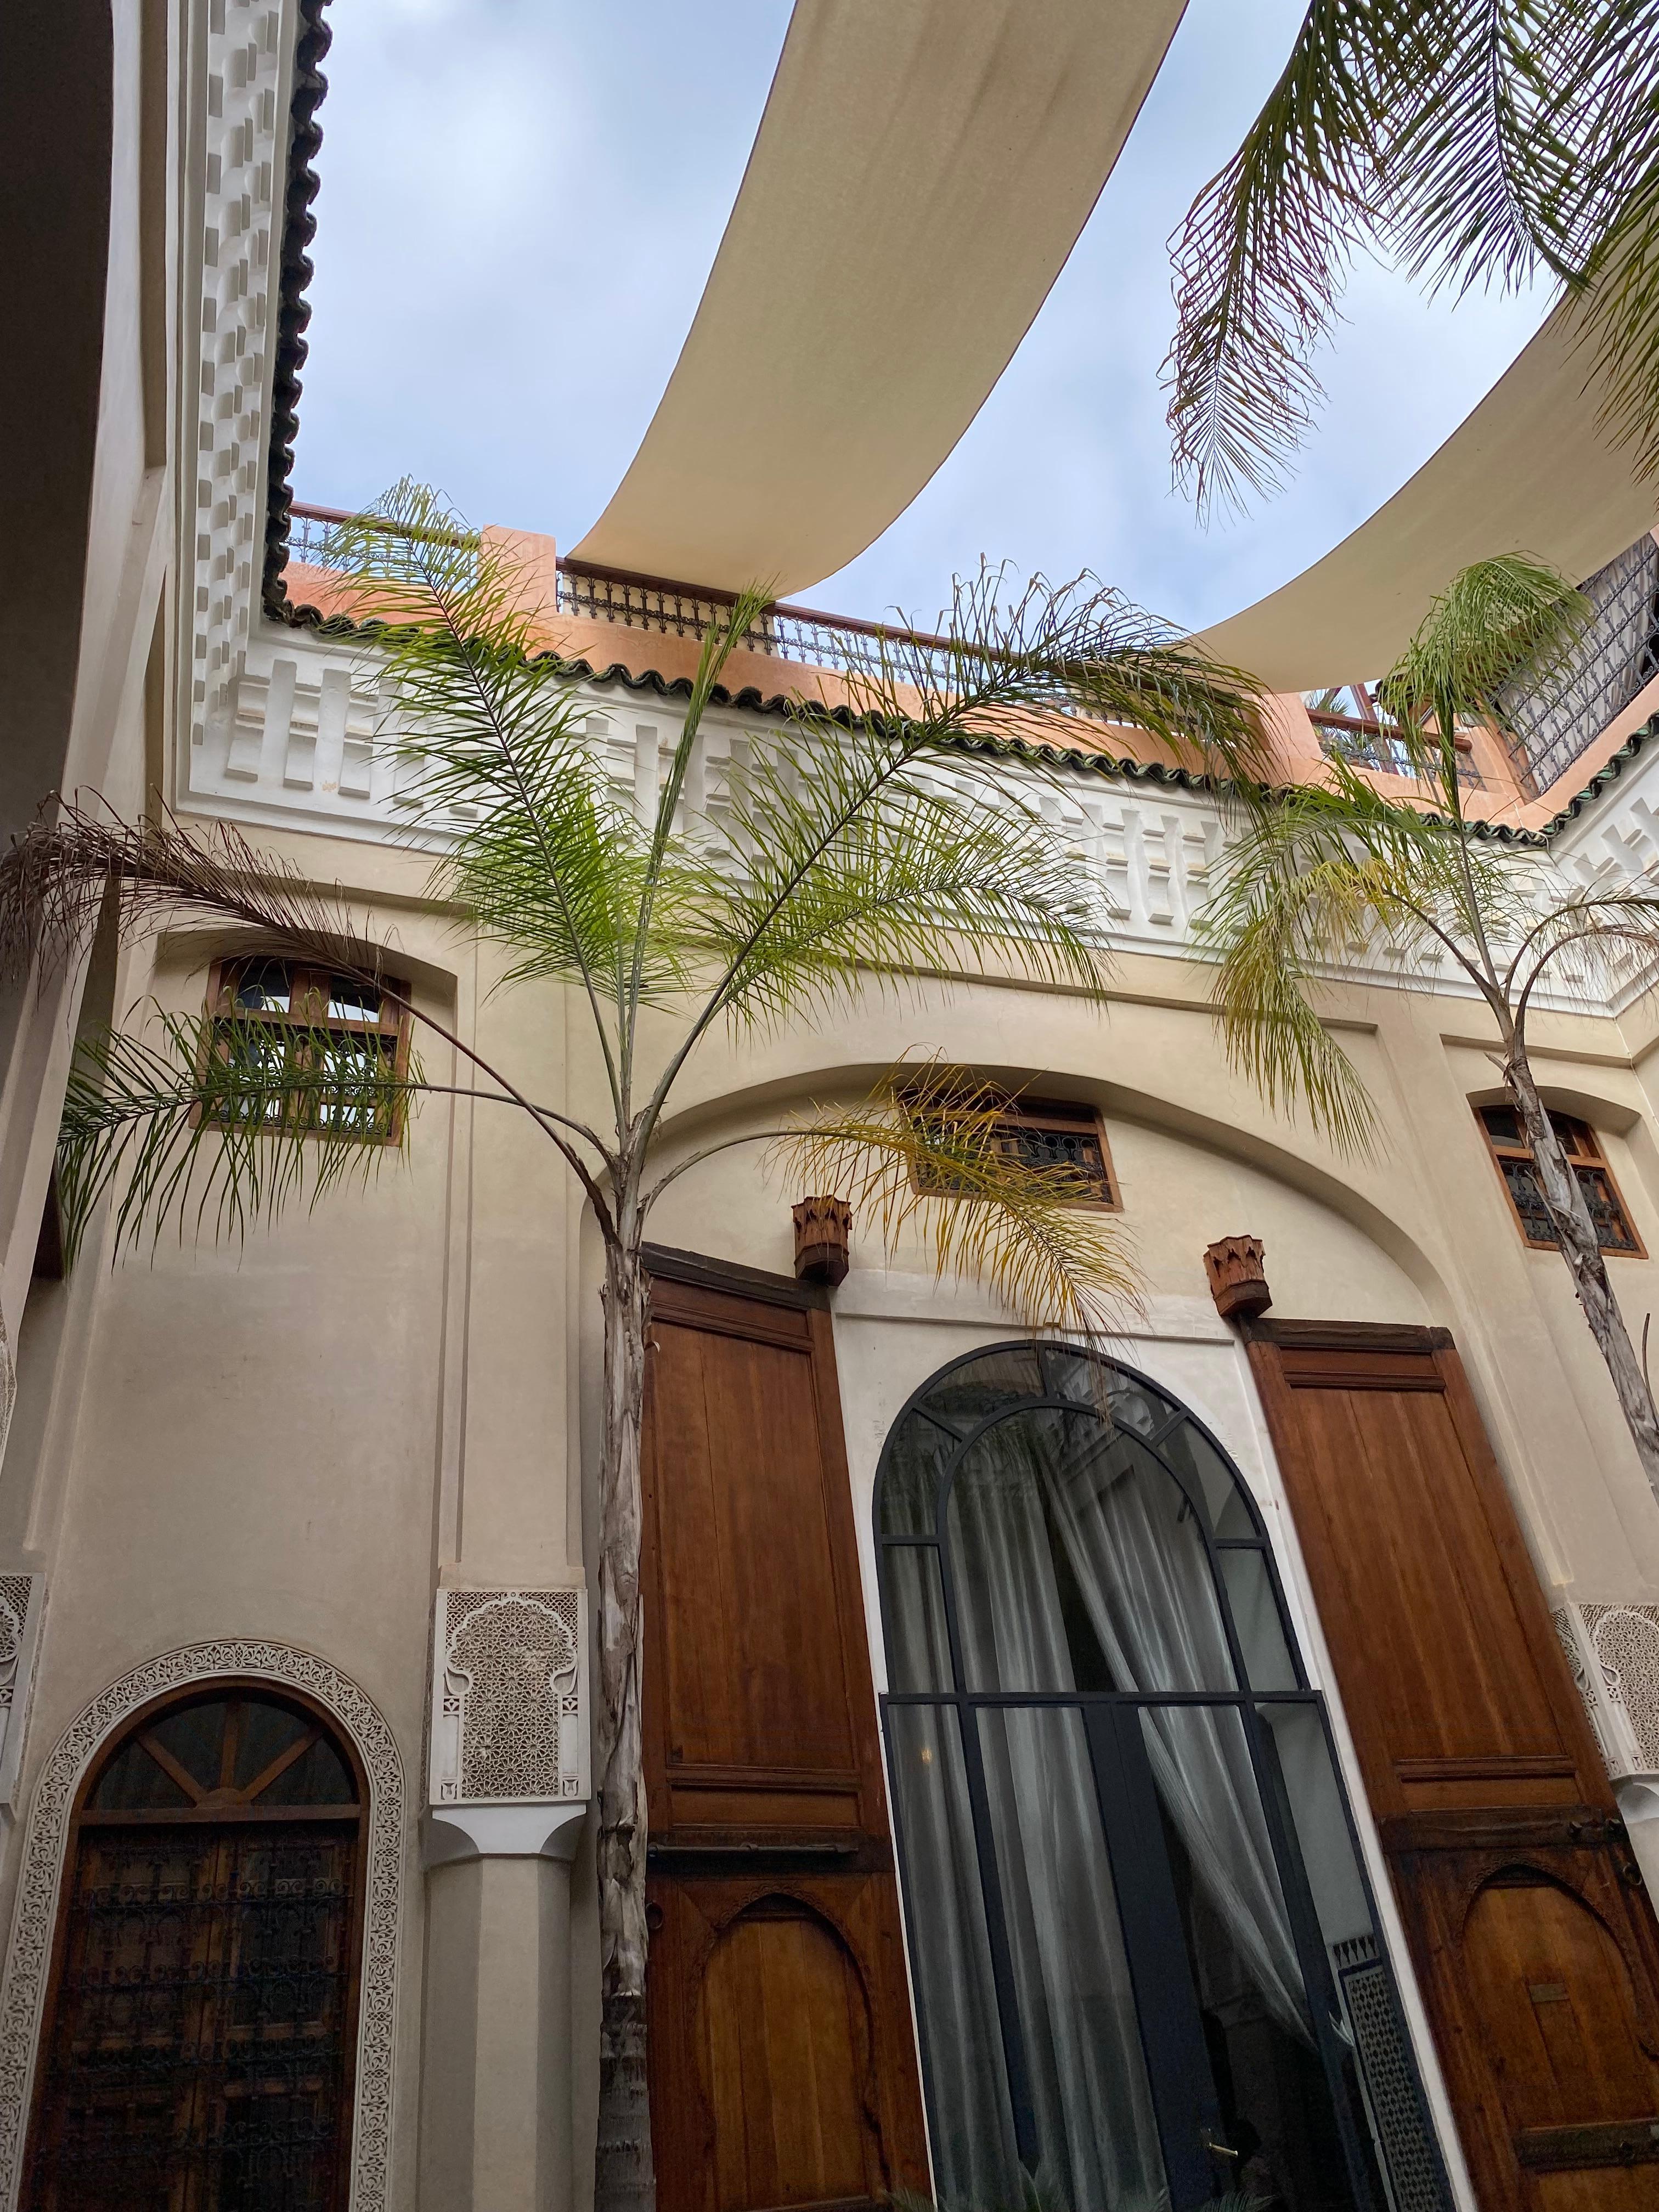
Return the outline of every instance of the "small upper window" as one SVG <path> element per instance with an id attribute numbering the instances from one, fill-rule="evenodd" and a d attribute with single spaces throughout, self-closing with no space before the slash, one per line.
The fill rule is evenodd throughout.
<path id="1" fill-rule="evenodd" d="M 994 1142 L 1001 1155 L 1036 1168 L 1063 1167 L 1073 1170 L 1082 1187 L 1078 1202 L 1118 1211 L 1121 1202 L 1103 1127 L 1097 1112 L 1087 1103 L 1024 1097 L 1010 1100 L 998 1115 Z"/>
<path id="2" fill-rule="evenodd" d="M 307 1072 L 320 1077 L 298 1109 L 285 1108 L 281 1096 L 220 1109 L 221 1118 L 282 1120 L 285 1111 L 300 1111 L 307 1126 L 350 1130 L 369 1142 L 394 1142 L 401 1133 L 402 1100 L 382 1087 L 406 1073 L 408 1055 L 407 987 L 387 977 L 384 988 L 324 968 L 263 957 L 221 963 L 209 988 L 216 1045 L 222 1059 L 236 1058 L 242 1070 L 277 1093 L 289 1079 Z"/>
<path id="3" fill-rule="evenodd" d="M 1512 1209 L 1525 1241 L 1536 1249 L 1556 1249 L 1559 1243 L 1534 1158 L 1517 1112 L 1509 1105 L 1477 1109 L 1477 1114 L 1502 1176 Z M 1578 1180 L 1603 1252 L 1645 1257 L 1645 1253 L 1593 1130 L 1584 1121 L 1552 1111 L 1550 1120 Z"/>

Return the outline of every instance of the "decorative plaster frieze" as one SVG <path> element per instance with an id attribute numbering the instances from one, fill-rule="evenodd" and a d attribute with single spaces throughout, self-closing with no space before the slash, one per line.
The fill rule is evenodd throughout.
<path id="1" fill-rule="evenodd" d="M 571 1856 L 591 1795 L 588 1626 L 586 1592 L 570 1589 L 450 1589 L 436 1594 L 429 1747 L 428 1863 L 460 1856 Z"/>

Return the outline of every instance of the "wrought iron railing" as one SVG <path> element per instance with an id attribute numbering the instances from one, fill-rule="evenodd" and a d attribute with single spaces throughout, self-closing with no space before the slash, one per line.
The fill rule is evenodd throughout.
<path id="1" fill-rule="evenodd" d="M 326 570 L 339 566 L 338 535 L 343 525 L 362 525 L 366 518 L 348 512 L 295 502 L 290 508 L 288 547 L 288 561 Z M 374 526 L 384 528 L 388 543 L 388 566 L 395 573 L 405 567 L 412 568 L 412 549 L 421 538 L 451 547 L 477 547 L 477 536 L 463 532 L 420 532 L 389 522 Z M 411 550 L 408 562 L 400 561 L 397 549 L 407 544 Z"/>
<path id="2" fill-rule="evenodd" d="M 844 674 L 878 667 L 884 649 L 897 675 L 922 674 L 937 684 L 949 680 L 956 653 L 949 639 L 834 615 L 787 603 L 775 603 L 745 629 L 740 641 L 744 650 Z M 730 619 L 732 599 L 692 586 L 559 562 L 559 607 L 564 613 L 697 641 Z"/>
<path id="3" fill-rule="evenodd" d="M 1415 780 L 1417 772 L 1403 732 L 1376 708 L 1374 687 L 1357 684 L 1304 698 L 1323 753 L 1372 770 Z M 1468 741 L 1459 738 L 1457 767 L 1458 781 L 1468 788 L 1483 788 L 1483 781 Z M 1361 712 L 1345 713 L 1325 702 L 1352 702 Z"/>

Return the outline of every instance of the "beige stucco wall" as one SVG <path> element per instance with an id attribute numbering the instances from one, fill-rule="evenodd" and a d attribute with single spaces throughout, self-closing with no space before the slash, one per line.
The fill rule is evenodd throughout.
<path id="1" fill-rule="evenodd" d="M 20 1802 L 58 1734 L 103 1685 L 157 1652 L 212 1635 L 271 1636 L 316 1651 L 360 1684 L 391 1723 L 419 1795 L 434 1587 L 580 1581 L 591 1526 L 576 1470 L 592 1463 L 599 1251 L 546 1139 L 507 1108 L 434 1097 L 414 1115 L 406 1159 L 236 1245 L 169 1239 L 115 1266 L 94 1243 L 68 1285 L 37 1289 L 27 1325 L 24 1388 L 0 1483 L 0 1547 L 46 1570 L 52 1593 Z M 1332 994 L 1331 1012 L 1378 1102 L 1386 1142 L 1357 1160 L 1272 1115 L 1223 1062 L 1203 1001 L 1204 976 L 1172 959 L 1124 962 L 1105 1012 L 1061 994 L 988 984 L 898 997 L 872 991 L 818 1033 L 712 1040 L 690 1068 L 662 1157 L 772 1126 L 813 1100 L 851 1095 L 906 1051 L 925 1050 L 1099 1103 L 1125 1200 L 1121 1227 L 1142 1272 L 1144 1312 L 1127 1317 L 1123 1353 L 1187 1398 L 1232 1449 L 1265 1505 L 1316 1672 L 1322 1647 L 1246 1368 L 1205 1293 L 1203 1246 L 1237 1231 L 1262 1237 L 1279 1313 L 1449 1325 L 1463 1349 L 1540 1571 L 1553 1592 L 1649 1601 L 1659 1595 L 1659 1525 L 1559 1260 L 1523 1249 L 1467 1102 L 1494 1082 L 1471 1003 L 1382 988 Z M 549 1914 L 536 1876 L 527 1951 L 502 1938 L 515 1879 L 489 1864 L 422 1874 L 414 1809 L 406 1837 L 395 2202 L 452 2203 L 459 2156 L 479 2205 L 581 2202 L 586 2170 L 548 2146 L 592 2140 L 595 1966 L 590 1850 L 570 1870 L 571 1912 Z M 547 1105 L 597 1115 L 603 1099 L 578 1007 L 548 987 L 491 994 L 492 956 L 424 898 L 424 865 L 408 854 L 294 842 L 322 876 L 337 869 L 425 1008 Z M 946 1359 L 1014 1326 L 979 1285 L 936 1285 L 918 1244 L 884 1255 L 861 1224 L 836 1319 L 846 1425 L 867 1579 L 871 1486 L 883 1436 L 907 1395 Z M 1595 1121 L 1644 1238 L 1659 1250 L 1659 1176 L 1641 1037 L 1614 1022 L 1546 1018 L 1539 1027 L 1552 1096 Z M 759 1145 L 726 1151 L 676 1183 L 651 1224 L 657 1242 L 780 1273 L 791 1267 L 790 1197 Z M 126 956 L 118 1002 L 198 1009 L 210 960 L 235 939 L 190 931 Z M 491 2120 L 505 2078 L 489 2036 L 520 2019 L 535 2047 L 571 2056 L 518 2139 Z M 1613 1263 L 1634 1328 L 1659 1295 L 1650 1261 Z M 419 1048 L 429 1079 L 457 1080 L 450 1048 L 428 1036 Z M 0 1870 L 0 1915 L 16 1874 L 15 1838 Z M 423 2193 L 416 2124 L 432 2148 Z"/>

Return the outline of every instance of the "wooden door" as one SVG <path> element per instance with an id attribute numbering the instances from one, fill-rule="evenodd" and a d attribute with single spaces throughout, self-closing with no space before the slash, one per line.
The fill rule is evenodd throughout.
<path id="1" fill-rule="evenodd" d="M 1659 1936 L 1607 1777 L 1454 1346 L 1444 1330 L 1260 1321 L 1246 1327 L 1249 1352 L 1478 2191 L 1486 2212 L 1653 2212 L 1659 2205 Z"/>
<path id="2" fill-rule="evenodd" d="M 926 2187 L 927 2164 L 830 1321 L 818 1293 L 793 1282 L 655 1255 L 643 1463 L 646 1763 L 651 1826 L 649 2021 L 653 2115 L 661 2212 L 772 2212 L 772 2208 L 878 2204 L 896 2187 Z"/>

